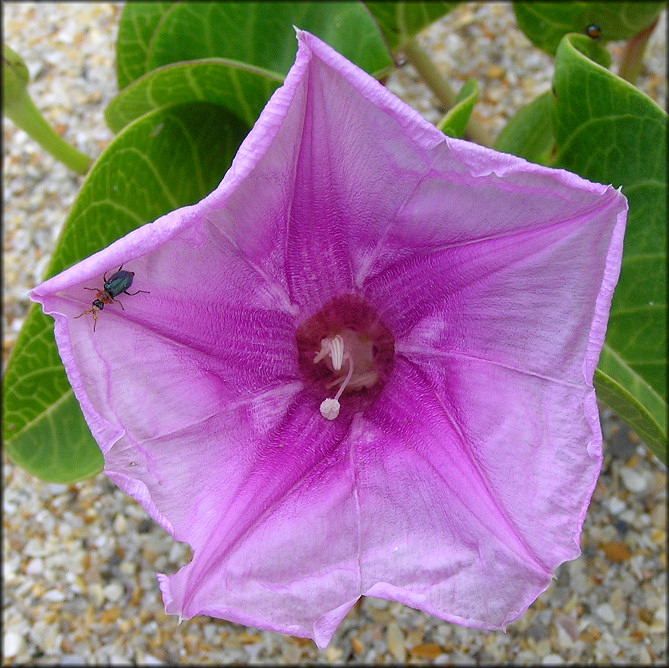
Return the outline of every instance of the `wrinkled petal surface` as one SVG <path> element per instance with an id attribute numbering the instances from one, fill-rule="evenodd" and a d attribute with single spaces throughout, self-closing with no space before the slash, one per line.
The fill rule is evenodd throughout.
<path id="1" fill-rule="evenodd" d="M 32 294 L 55 319 L 55 336 L 70 382 L 105 457 L 105 473 L 178 540 L 190 544 L 194 557 L 176 575 L 158 575 L 167 612 L 186 618 L 202 614 L 313 639 L 323 648 L 361 594 L 392 599 L 453 622 L 484 629 L 499 629 L 523 613 L 548 584 L 557 565 L 578 555 L 581 526 L 601 466 L 601 435 L 592 379 L 604 338 L 612 293 L 618 276 L 627 206 L 616 189 L 444 136 L 374 80 L 310 34 L 298 31 L 299 52 L 283 86 L 275 92 L 218 188 L 198 204 L 168 214 L 37 287 Z M 331 423 L 320 416 L 318 398 L 304 381 L 298 363 L 296 328 L 334 297 L 355 294 L 372 306 L 395 339 L 395 365 L 378 399 L 364 411 L 346 411 Z M 90 288 L 121 264 L 136 274 L 133 289 L 150 290 L 104 307 L 94 333 L 89 317 L 73 319 L 90 305 Z"/>

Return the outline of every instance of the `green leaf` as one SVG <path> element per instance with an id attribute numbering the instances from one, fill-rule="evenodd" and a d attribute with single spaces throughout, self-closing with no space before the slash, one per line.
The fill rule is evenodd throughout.
<path id="1" fill-rule="evenodd" d="M 667 466 L 666 436 L 667 432 L 666 413 L 666 403 L 656 392 L 615 355 L 611 348 L 605 344 L 600 357 L 600 367 L 596 369 L 594 381 L 597 397 L 617 414 L 623 418 L 627 423 L 649 447 L 654 454 Z M 605 367 L 610 371 L 614 369 L 616 378 L 600 370 Z"/>
<path id="2" fill-rule="evenodd" d="M 89 174 L 76 200 L 56 246 L 46 277 L 51 276 L 108 245 L 125 234 L 173 209 L 197 202 L 219 184 L 249 127 L 218 106 L 200 102 L 149 113 L 126 128 L 103 153 Z M 20 333 L 3 381 L 3 425 L 5 450 L 12 460 L 40 478 L 58 482 L 72 482 L 99 472 L 102 466 L 101 454 L 86 425 L 78 404 L 67 381 L 55 344 L 52 318 L 44 315 L 38 305 L 34 304 Z"/>
<path id="3" fill-rule="evenodd" d="M 377 25 L 361 2 L 191 2 L 174 4 L 164 16 L 154 32 L 148 55 L 148 70 L 171 63 L 210 58 L 224 58 L 242 62 L 285 75 L 294 61 L 298 46 L 293 25 L 316 35 L 340 53 L 369 73 L 385 72 L 394 65 Z"/>
<path id="4" fill-rule="evenodd" d="M 5 452 L 15 463 L 40 478 L 49 482 L 72 483 L 99 473 L 104 465 L 102 454 L 90 433 L 66 377 L 54 340 L 52 318 L 45 316 L 38 304 L 34 304 L 20 332 L 3 381 L 3 435 Z"/>
<path id="5" fill-rule="evenodd" d="M 365 4 L 378 23 L 387 43 L 389 49 L 393 52 L 400 48 L 414 36 L 435 21 L 443 16 L 462 3 L 458 2 L 415 2 L 366 2 Z"/>
<path id="6" fill-rule="evenodd" d="M 645 436 L 647 445 L 666 460 L 667 337 L 666 314 L 667 159 L 666 152 L 667 115 L 651 100 L 631 85 L 590 60 L 583 52 L 590 49 L 590 39 L 584 36 L 570 35 L 563 39 L 557 51 L 555 73 L 553 82 L 556 98 L 553 121 L 558 153 L 552 166 L 563 167 L 593 181 L 620 186 L 629 203 L 629 209 L 621 273 L 612 303 L 605 347 L 599 365 L 601 384 L 606 378 L 607 395 L 602 397 L 626 420 Z"/>
<path id="7" fill-rule="evenodd" d="M 116 133 L 135 119 L 153 110 L 190 102 L 208 102 L 219 105 L 232 112 L 249 126 L 253 125 L 272 93 L 284 81 L 281 75 L 233 61 L 221 59 L 208 59 L 164 66 L 146 74 L 128 86 L 111 101 L 105 111 L 105 118 L 112 131 Z"/>
<path id="8" fill-rule="evenodd" d="M 149 71 L 147 60 L 150 42 L 157 27 L 165 14 L 174 3 L 168 2 L 126 2 L 120 19 L 116 45 L 117 67 L 117 82 L 120 90 Z"/>
<path id="9" fill-rule="evenodd" d="M 494 143 L 494 149 L 499 151 L 516 155 L 534 163 L 547 164 L 554 145 L 551 116 L 552 116 L 553 98 L 550 91 L 540 96 L 530 103 L 522 108 L 513 116 L 502 130 Z"/>
<path id="10" fill-rule="evenodd" d="M 513 5 L 518 25 L 534 45 L 553 56 L 563 35 L 574 32 L 584 34 L 588 26 L 595 25 L 601 29 L 600 42 L 627 40 L 652 24 L 667 3 L 661 2 L 514 2 Z"/>
<path id="11" fill-rule="evenodd" d="M 458 138 L 464 137 L 465 130 L 479 93 L 478 82 L 474 79 L 469 79 L 463 86 L 457 97 L 454 105 L 441 120 L 438 125 L 438 129 L 448 136 Z"/>

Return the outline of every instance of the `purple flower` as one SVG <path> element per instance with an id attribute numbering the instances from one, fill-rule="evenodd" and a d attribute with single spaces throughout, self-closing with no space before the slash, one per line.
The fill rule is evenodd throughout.
<path id="1" fill-rule="evenodd" d="M 248 136 L 220 186 L 199 203 L 170 213 L 37 287 L 32 294 L 55 319 L 55 336 L 70 382 L 105 458 L 105 473 L 169 533 L 192 546 L 193 560 L 174 575 L 158 575 L 167 612 L 186 618 L 202 614 L 313 639 L 326 646 L 340 621 L 362 594 L 394 600 L 449 621 L 481 629 L 499 629 L 520 616 L 549 583 L 558 565 L 579 555 L 579 534 L 601 464 L 601 435 L 593 381 L 621 259 L 627 200 L 615 189 L 444 136 L 374 80 L 309 33 L 299 32 L 297 61 Z M 131 291 L 148 290 L 97 309 L 96 331 L 88 310 L 93 294 L 82 288 L 98 285 L 121 265 L 135 274 Z"/>

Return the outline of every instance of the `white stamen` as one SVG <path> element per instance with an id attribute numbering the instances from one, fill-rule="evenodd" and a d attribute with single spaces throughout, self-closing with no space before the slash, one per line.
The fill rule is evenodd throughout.
<path id="1" fill-rule="evenodd" d="M 337 371 L 341 369 L 343 363 L 344 355 L 344 343 L 343 339 L 340 335 L 336 335 L 331 342 L 331 356 L 333 367 Z"/>
<path id="2" fill-rule="evenodd" d="M 329 355 L 331 356 L 332 364 L 334 370 L 340 370 L 343 362 L 344 344 L 343 338 L 339 335 L 337 335 L 332 338 L 324 338 L 321 342 L 321 348 L 314 358 L 314 363 L 317 363 Z"/>
<path id="3" fill-rule="evenodd" d="M 373 387 L 379 379 L 379 375 L 377 371 L 369 371 L 359 375 L 348 383 L 348 388 L 352 390 Z M 339 385 L 344 382 L 345 378 L 343 375 L 326 384 L 326 389 L 331 389 Z"/>
<path id="4" fill-rule="evenodd" d="M 315 354 L 314 358 L 313 363 L 316 364 L 325 358 L 330 352 L 329 339 L 325 338 L 321 340 L 321 347 L 319 351 Z"/>

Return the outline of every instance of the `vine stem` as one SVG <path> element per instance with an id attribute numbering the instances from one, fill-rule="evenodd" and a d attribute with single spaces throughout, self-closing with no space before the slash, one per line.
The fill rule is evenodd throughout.
<path id="1" fill-rule="evenodd" d="M 618 75 L 630 83 L 635 84 L 641 70 L 643 57 L 647 45 L 651 35 L 658 23 L 659 16 L 652 24 L 627 41 L 620 64 Z"/>
<path id="2" fill-rule="evenodd" d="M 413 38 L 402 47 L 403 53 L 419 74 L 425 83 L 439 101 L 446 111 L 452 108 L 456 102 L 457 94 L 450 85 L 443 77 L 435 64 L 426 52 L 418 43 L 417 39 Z M 470 116 L 465 133 L 467 138 L 483 146 L 492 146 L 492 140 L 487 129 L 472 116 Z"/>
<path id="3" fill-rule="evenodd" d="M 5 115 L 18 127 L 24 131 L 57 159 L 69 168 L 79 174 L 86 174 L 91 162 L 90 158 L 73 147 L 60 137 L 44 118 L 26 91 L 10 104 L 5 105 L 4 110 Z"/>

